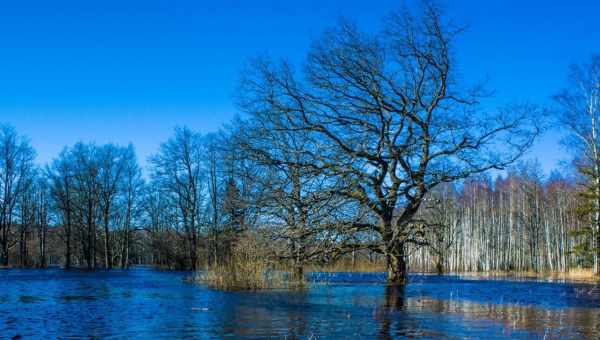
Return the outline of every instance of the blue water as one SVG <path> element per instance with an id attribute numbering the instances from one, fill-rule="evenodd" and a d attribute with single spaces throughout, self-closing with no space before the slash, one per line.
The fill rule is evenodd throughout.
<path id="1" fill-rule="evenodd" d="M 397 338 L 412 337 L 435 338 L 600 338 L 600 285 L 556 283 L 521 280 L 486 280 L 453 276 L 413 275 L 405 289 L 385 287 L 382 274 L 315 273 L 309 275 L 310 283 L 308 289 L 293 291 L 238 292 L 221 292 L 184 281 L 191 273 L 158 271 L 148 268 L 140 267 L 127 271 L 96 272 L 92 273 L 54 269 L 42 270 L 0 270 L 0 338 L 19 336 L 26 338 L 237 338 Z"/>

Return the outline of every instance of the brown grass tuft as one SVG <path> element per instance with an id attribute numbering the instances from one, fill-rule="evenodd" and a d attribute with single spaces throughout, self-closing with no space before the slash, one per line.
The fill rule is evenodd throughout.
<path id="1" fill-rule="evenodd" d="M 208 267 L 206 271 L 196 274 L 195 281 L 203 283 L 214 289 L 227 290 L 254 290 L 281 289 L 302 286 L 304 282 L 292 282 L 288 279 L 291 277 L 286 267 L 279 263 L 275 263 L 269 260 L 268 253 L 264 250 L 268 248 L 264 240 L 257 235 L 248 232 L 241 235 L 231 251 L 232 252 L 227 261 Z"/>
<path id="2" fill-rule="evenodd" d="M 572 268 L 565 272 L 549 271 L 542 272 L 526 271 L 510 272 L 512 271 L 500 271 L 478 272 L 473 272 L 457 273 L 463 275 L 468 275 L 483 277 L 505 277 L 528 278 L 554 280 L 559 280 L 579 282 L 587 282 L 591 283 L 600 282 L 600 276 L 594 274 L 592 270 L 588 268 Z"/>
<path id="3" fill-rule="evenodd" d="M 383 261 L 371 262 L 367 260 L 358 260 L 352 263 L 351 259 L 342 259 L 330 264 L 320 265 L 313 265 L 308 267 L 306 271 L 319 272 L 385 272 L 386 270 L 385 264 Z"/>
<path id="4" fill-rule="evenodd" d="M 206 284 L 212 288 L 224 290 L 258 290 L 282 288 L 286 287 L 285 273 L 273 270 L 266 261 L 234 259 L 228 263 L 211 266 L 208 270 L 197 275 L 196 280 Z"/>

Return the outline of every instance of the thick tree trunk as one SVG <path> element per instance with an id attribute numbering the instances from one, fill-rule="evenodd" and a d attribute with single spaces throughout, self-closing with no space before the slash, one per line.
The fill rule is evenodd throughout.
<path id="1" fill-rule="evenodd" d="M 8 267 L 9 263 L 8 248 L 7 244 L 5 243 L 3 243 L 2 248 L 2 264 L 4 267 Z"/>
<path id="2" fill-rule="evenodd" d="M 125 269 L 129 269 L 129 258 L 130 238 L 130 232 L 128 228 L 128 226 L 125 231 L 124 238 L 124 242 L 121 259 L 121 268 Z"/>
<path id="3" fill-rule="evenodd" d="M 404 254 L 404 245 L 401 243 L 395 243 L 386 249 L 386 254 L 387 280 L 388 284 L 395 285 L 402 285 L 406 284 L 407 280 L 407 267 Z"/>
<path id="4" fill-rule="evenodd" d="M 191 269 L 192 271 L 196 271 L 197 270 L 198 258 L 197 245 L 197 241 L 195 237 L 195 235 L 191 235 L 189 240 L 190 246 L 190 252 L 189 256 Z"/>
<path id="5" fill-rule="evenodd" d="M 8 267 L 9 263 L 9 248 L 8 235 L 8 231 L 10 227 L 9 225 L 4 225 L 2 228 L 2 236 L 1 253 L 1 257 L 2 265 L 6 267 Z"/>
<path id="6" fill-rule="evenodd" d="M 442 257 L 438 257 L 438 258 L 435 265 L 436 271 L 437 274 L 440 275 L 444 274 L 444 261 Z"/>
<path id="7" fill-rule="evenodd" d="M 302 265 L 303 264 L 295 264 L 292 272 L 291 279 L 290 281 L 296 283 L 303 283 L 304 281 L 304 269 Z"/>
<path id="8" fill-rule="evenodd" d="M 404 243 L 394 238 L 392 224 L 392 214 L 390 213 L 382 216 L 381 223 L 381 228 L 384 244 L 383 252 L 386 260 L 387 278 L 387 283 L 391 285 L 402 285 L 406 284 L 407 270 L 406 260 L 404 254 L 405 250 Z"/>

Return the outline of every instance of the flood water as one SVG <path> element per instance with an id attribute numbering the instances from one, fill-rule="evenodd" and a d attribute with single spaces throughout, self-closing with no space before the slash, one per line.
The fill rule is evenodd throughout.
<path id="1" fill-rule="evenodd" d="M 404 289 L 385 287 L 382 274 L 311 274 L 309 288 L 301 291 L 223 292 L 184 282 L 189 273 L 161 271 L 140 267 L 131 270 L 90 273 L 55 269 L 41 270 L 0 270 L 0 337 L 67 338 L 71 337 L 100 338 L 318 338 L 394 338 L 413 337 L 436 338 L 600 338 L 600 286 L 588 284 L 553 283 L 524 280 L 475 279 L 452 276 L 413 275 Z"/>

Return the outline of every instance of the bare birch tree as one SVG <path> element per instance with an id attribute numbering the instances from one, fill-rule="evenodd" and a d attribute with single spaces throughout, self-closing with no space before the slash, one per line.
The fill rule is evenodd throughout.
<path id="1" fill-rule="evenodd" d="M 599 135 L 600 119 L 600 55 L 594 55 L 588 63 L 572 66 L 569 77 L 569 87 L 554 97 L 560 111 L 560 122 L 570 131 L 570 136 L 565 140 L 566 144 L 580 155 L 580 172 L 590 180 L 584 193 L 590 205 L 586 210 L 591 218 L 590 236 L 591 240 L 591 250 L 593 254 L 593 269 L 596 274 L 600 274 L 600 139 Z"/>

